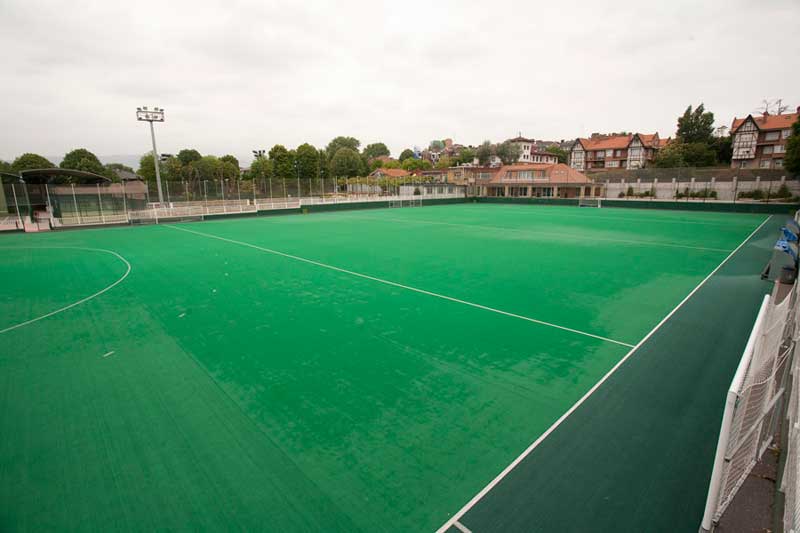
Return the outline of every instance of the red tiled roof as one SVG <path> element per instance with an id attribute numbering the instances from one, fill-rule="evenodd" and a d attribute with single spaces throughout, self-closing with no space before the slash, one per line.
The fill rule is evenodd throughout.
<path id="1" fill-rule="evenodd" d="M 586 151 L 596 150 L 617 149 L 627 149 L 634 136 L 638 136 L 644 146 L 649 148 L 653 147 L 658 148 L 663 146 L 656 141 L 660 141 L 657 132 L 650 134 L 643 134 L 639 133 L 627 135 L 602 136 L 590 138 L 577 138 Z"/>
<path id="2" fill-rule="evenodd" d="M 740 126 L 749 118 L 752 118 L 757 126 L 761 130 L 778 130 L 790 128 L 793 123 L 798 120 L 799 113 L 788 113 L 790 114 L 772 115 L 765 115 L 754 117 L 751 114 L 744 118 L 734 118 L 731 129 L 731 133 L 735 133 Z"/>
<path id="3" fill-rule="evenodd" d="M 622 149 L 626 149 L 633 137 L 632 135 L 618 135 L 616 136 L 602 137 L 589 139 L 583 138 L 579 138 L 578 140 L 586 150 Z"/>
<path id="4" fill-rule="evenodd" d="M 524 164 L 506 165 L 499 167 L 490 181 L 493 183 L 519 183 L 519 181 L 512 178 L 506 179 L 509 172 L 520 171 L 544 171 L 544 175 L 548 180 L 549 183 L 592 183 L 585 175 L 563 163 L 552 164 L 542 163 L 532 163 L 530 164 Z"/>

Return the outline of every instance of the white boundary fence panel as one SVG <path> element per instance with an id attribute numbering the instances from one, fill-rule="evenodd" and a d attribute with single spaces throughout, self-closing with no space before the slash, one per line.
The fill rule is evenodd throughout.
<path id="1" fill-rule="evenodd" d="M 796 283 L 778 304 L 768 294 L 764 299 L 741 360 L 728 391 L 706 504 L 700 531 L 712 531 L 727 507 L 767 448 L 773 444 L 773 438 L 778 429 L 785 392 L 788 388 L 795 342 L 794 330 L 797 311 L 798 290 Z"/>

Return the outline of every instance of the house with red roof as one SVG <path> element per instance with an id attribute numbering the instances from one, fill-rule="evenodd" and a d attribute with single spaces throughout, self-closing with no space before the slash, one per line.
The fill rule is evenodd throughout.
<path id="1" fill-rule="evenodd" d="M 732 157 L 731 168 L 768 169 L 782 169 L 786 146 L 786 142 L 791 134 L 791 127 L 800 115 L 800 106 L 795 113 L 779 114 L 773 115 L 768 113 L 754 117 L 750 115 L 744 118 L 734 118 L 731 129 L 732 141 Z"/>
<path id="2" fill-rule="evenodd" d="M 601 184 L 596 184 L 585 175 L 565 164 L 528 163 L 522 164 L 505 165 L 491 169 L 491 175 L 487 177 L 488 171 L 480 172 L 481 177 L 475 179 L 471 184 L 478 188 L 479 195 L 493 197 L 529 197 L 552 198 L 570 198 L 601 197 L 603 192 Z"/>
<path id="3" fill-rule="evenodd" d="M 410 172 L 400 168 L 376 168 L 373 172 L 369 174 L 369 177 L 378 178 L 401 178 L 410 176 L 412 174 Z"/>
<path id="4" fill-rule="evenodd" d="M 573 169 L 581 171 L 592 171 L 610 169 L 635 169 L 644 168 L 653 162 L 658 151 L 669 143 L 669 139 L 660 139 L 658 133 L 648 134 L 638 134 L 612 135 L 593 134 L 590 138 L 578 138 L 570 151 L 569 163 Z"/>

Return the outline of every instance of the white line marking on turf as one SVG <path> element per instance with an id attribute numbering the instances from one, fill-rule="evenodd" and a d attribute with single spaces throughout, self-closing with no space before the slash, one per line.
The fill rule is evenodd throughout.
<path id="1" fill-rule="evenodd" d="M 443 533 L 457 522 L 489 492 L 536 448 L 601 386 L 626 361 L 665 323 L 742 247 L 772 218 L 771 214 L 709 274 L 667 315 L 617 363 L 588 391 L 567 411 L 497 476 L 437 530 L 437 533 Z"/>
<path id="2" fill-rule="evenodd" d="M 455 521 L 453 525 L 463 533 L 472 533 L 472 531 L 458 521 Z"/>
<path id="3" fill-rule="evenodd" d="M 381 220 L 405 223 L 415 223 L 462 227 L 503 231 L 521 232 L 533 235 L 539 235 L 549 237 L 565 239 L 574 239 L 579 237 L 573 235 L 518 228 L 502 227 L 477 224 L 469 224 L 433 221 L 411 218 L 407 219 L 403 219 L 384 217 L 375 217 L 351 215 L 351 218 L 360 218 L 360 219 L 381 221 Z M 689 249 L 701 251 L 721 252 L 727 253 L 731 250 L 718 248 L 686 245 L 672 243 L 668 243 L 610 238 L 589 236 L 580 238 L 590 241 L 614 242 L 618 243 L 662 247 Z"/>
<path id="4" fill-rule="evenodd" d="M 112 351 L 110 351 L 108 352 L 101 357 L 105 358 L 109 356 L 114 354 L 116 352 Z"/>
<path id="5" fill-rule="evenodd" d="M 240 245 L 324 268 L 384 284 L 431 296 L 480 309 L 542 325 L 627 347 L 633 347 L 632 344 L 567 327 L 520 315 L 452 297 L 364 274 L 294 255 L 240 241 L 229 239 L 211 234 L 195 231 L 173 225 L 164 225 L 163 227 L 186 232 L 209 238 Z"/>
<path id="6" fill-rule="evenodd" d="M 25 326 L 70 309 L 95 298 L 110 290 L 125 280 L 131 271 L 131 265 L 125 258 L 116 252 L 109 250 L 96 248 L 47 246 L 29 247 L 17 246 L 19 247 L 0 247 L 0 249 L 6 250 L 23 249 L 66 249 L 90 251 L 101 252 L 110 254 L 121 260 L 126 266 L 126 272 L 117 280 L 111 284 L 97 292 L 61 308 L 35 318 L 0 330 L 0 334 Z"/>

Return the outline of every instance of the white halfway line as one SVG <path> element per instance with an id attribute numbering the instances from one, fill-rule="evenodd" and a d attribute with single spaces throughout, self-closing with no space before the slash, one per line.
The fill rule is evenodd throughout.
<path id="1" fill-rule="evenodd" d="M 117 280 L 103 289 L 77 301 L 48 313 L 24 322 L 0 330 L 0 334 L 25 326 L 67 310 L 93 299 L 113 288 L 126 279 L 132 268 L 129 262 L 122 256 L 116 252 L 110 250 L 95 248 L 49 246 L 27 247 L 17 246 L 19 247 L 1 247 L 0 249 L 10 250 L 17 249 L 67 249 L 102 252 L 110 254 L 121 260 L 126 266 L 126 272 Z"/>
<path id="2" fill-rule="evenodd" d="M 627 347 L 634 347 L 628 343 L 560 325 L 528 317 L 467 301 L 395 282 L 345 269 L 298 256 L 248 243 L 188 229 L 172 225 L 164 225 L 163 227 L 169 228 L 247 247 L 288 258 L 357 277 L 427 295 L 484 310 L 573 333 Z"/>
<path id="3" fill-rule="evenodd" d="M 501 481 L 536 448 L 605 382 L 613 375 L 622 364 L 627 360 L 703 286 L 714 274 L 772 218 L 771 214 L 710 273 L 667 315 L 619 361 L 588 391 L 510 464 L 456 513 L 438 529 L 436 533 L 443 533 L 462 519 L 464 515 Z"/>

